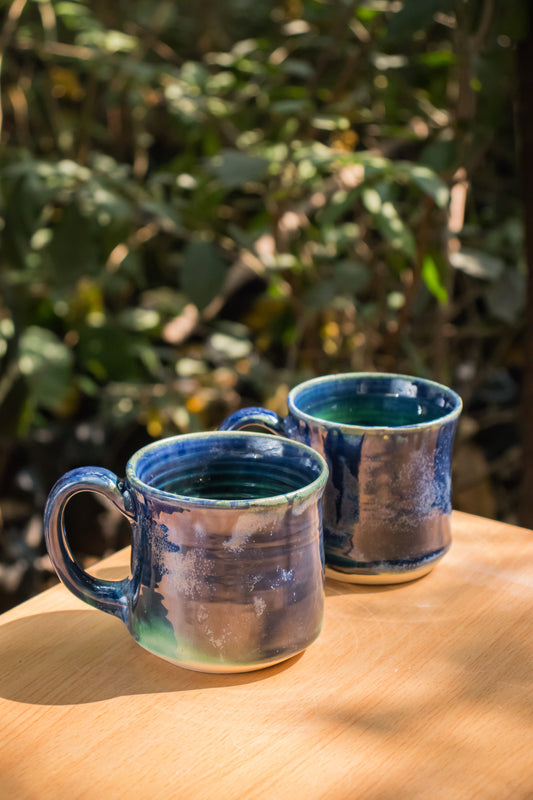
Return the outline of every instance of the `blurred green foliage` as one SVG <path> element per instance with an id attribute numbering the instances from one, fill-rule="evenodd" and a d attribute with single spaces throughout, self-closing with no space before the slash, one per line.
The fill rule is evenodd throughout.
<path id="1" fill-rule="evenodd" d="M 140 431 L 150 437 L 217 425 L 228 412 L 250 400 L 282 407 L 288 387 L 313 374 L 347 370 L 385 369 L 426 375 L 454 384 L 469 400 L 506 363 L 519 369 L 525 275 L 513 124 L 514 45 L 524 27 L 525 0 L 510 0 L 502 7 L 489 0 L 285 0 L 281 2 L 125 0 L 3 0 L 1 44 L 0 259 L 0 434 L 3 445 L 0 484 L 12 477 L 11 459 L 23 443 L 35 465 L 37 443 L 61 442 L 41 481 L 42 490 L 73 462 L 112 461 L 124 440 Z"/>

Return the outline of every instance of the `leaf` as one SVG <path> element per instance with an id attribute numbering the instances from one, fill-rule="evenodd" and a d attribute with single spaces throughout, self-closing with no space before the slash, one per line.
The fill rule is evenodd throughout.
<path id="1" fill-rule="evenodd" d="M 311 124 L 317 129 L 327 131 L 344 130 L 348 130 L 350 126 L 350 123 L 347 117 L 336 114 L 321 114 L 316 116 L 311 120 Z"/>
<path id="2" fill-rule="evenodd" d="M 304 115 L 311 110 L 311 109 L 308 99 L 283 99 L 272 103 L 270 107 L 270 112 L 282 115 L 289 115 L 293 114 L 300 115 Z"/>
<path id="3" fill-rule="evenodd" d="M 432 170 L 428 167 L 423 165 L 402 163 L 396 173 L 399 177 L 403 174 L 413 183 L 426 194 L 432 197 L 438 207 L 443 208 L 447 205 L 449 197 L 449 191 L 445 182 Z"/>
<path id="4" fill-rule="evenodd" d="M 36 406 L 54 411 L 59 409 L 69 392 L 72 378 L 73 355 L 71 351 L 53 332 L 39 326 L 30 326 L 23 333 L 20 340 L 18 361 L 20 370 L 25 377 L 30 393 L 30 401 Z"/>
<path id="5" fill-rule="evenodd" d="M 10 341 L 13 339 L 15 333 L 15 329 L 13 321 L 10 317 L 5 317 L 4 319 L 0 319 L 0 361 L 7 352 Z M 0 386 L 1 384 L 1 377 L 0 379 Z"/>
<path id="6" fill-rule="evenodd" d="M 368 265 L 361 261 L 347 260 L 339 260 L 335 265 L 335 281 L 339 291 L 351 293 L 356 293 L 366 287 L 369 283 L 371 277 L 371 273 Z"/>
<path id="7" fill-rule="evenodd" d="M 384 237 L 394 249 L 399 250 L 406 254 L 409 258 L 414 258 L 416 251 L 415 239 L 413 234 L 405 225 L 392 202 L 386 201 L 382 206 L 378 213 L 374 215 L 379 230 Z"/>
<path id="8" fill-rule="evenodd" d="M 357 164 L 364 167 L 365 179 L 376 178 L 384 173 L 390 172 L 393 162 L 387 158 L 377 155 L 370 151 L 357 151 L 354 153 L 347 153 L 342 156 L 340 160 L 353 164 Z"/>
<path id="9" fill-rule="evenodd" d="M 164 232 L 170 234 L 175 234 L 180 232 L 182 228 L 180 216 L 174 207 L 167 203 L 159 202 L 152 200 L 146 200 L 139 206 L 143 211 L 153 217 L 158 223 Z"/>
<path id="10" fill-rule="evenodd" d="M 2 233 L 2 248 L 5 257 L 19 267 L 24 263 L 28 248 L 28 242 L 40 225 L 40 219 L 43 208 L 48 199 L 50 193 L 38 169 L 38 162 L 28 159 L 21 162 L 15 163 L 2 170 L 1 192 L 5 215 Z"/>
<path id="11" fill-rule="evenodd" d="M 438 12 L 449 12 L 456 6 L 459 0 L 407 0 L 400 9 L 390 18 L 386 40 L 396 42 L 405 40 L 421 29 L 429 27 L 432 24 L 434 15 Z"/>
<path id="12" fill-rule="evenodd" d="M 238 360 L 249 356 L 252 350 L 252 344 L 247 338 L 239 336 L 235 336 L 228 333 L 217 331 L 210 336 L 208 342 L 209 347 L 215 354 L 220 355 L 232 360 Z"/>
<path id="13" fill-rule="evenodd" d="M 359 196 L 359 188 L 348 192 L 341 190 L 335 193 L 326 205 L 321 209 L 317 215 L 317 219 L 321 225 L 327 226 L 335 223 L 347 214 L 354 206 Z"/>
<path id="14" fill-rule="evenodd" d="M 433 140 L 423 149 L 420 155 L 420 161 L 436 172 L 442 173 L 450 170 L 455 162 L 457 157 L 457 142 L 454 140 Z"/>
<path id="15" fill-rule="evenodd" d="M 282 62 L 281 69 L 286 74 L 305 80 L 309 79 L 314 73 L 314 66 L 307 61 L 296 59 L 288 58 Z"/>
<path id="16" fill-rule="evenodd" d="M 138 356 L 137 346 L 141 339 L 117 324 L 111 323 L 95 326 L 81 326 L 79 330 L 79 342 L 77 348 L 80 360 L 83 366 L 87 370 L 98 380 L 138 380 L 144 375 Z"/>
<path id="17" fill-rule="evenodd" d="M 172 318 L 179 314 L 187 304 L 187 299 L 184 294 L 177 291 L 168 286 L 160 286 L 162 287 L 152 288 L 142 293 L 139 299 L 139 305 L 144 308 L 148 309 L 152 309 L 162 316 Z"/>
<path id="18" fill-rule="evenodd" d="M 448 292 L 442 281 L 442 277 L 440 271 L 436 262 L 430 254 L 424 257 L 422 268 L 422 278 L 426 286 L 433 296 L 437 299 L 440 304 L 446 304 L 448 301 Z"/>
<path id="19" fill-rule="evenodd" d="M 457 55 L 450 49 L 441 49 L 438 50 L 420 54 L 416 60 L 421 63 L 431 68 L 448 67 L 457 64 Z"/>
<path id="20" fill-rule="evenodd" d="M 52 239 L 47 249 L 49 258 L 48 269 L 50 282 L 60 286 L 71 287 L 82 277 L 86 275 L 94 275 L 100 272 L 101 268 L 95 231 L 96 227 L 94 217 L 87 218 L 82 216 L 78 207 L 72 204 L 62 209 L 59 220 L 54 230 Z"/>
<path id="21" fill-rule="evenodd" d="M 161 322 L 161 316 L 156 310 L 137 307 L 123 309 L 119 314 L 118 320 L 123 328 L 136 332 L 148 332 L 153 331 L 158 328 Z"/>
<path id="22" fill-rule="evenodd" d="M 182 80 L 190 86 L 193 90 L 198 91 L 204 86 L 209 76 L 209 72 L 205 66 L 199 61 L 185 61 L 180 70 L 180 76 Z"/>
<path id="23" fill-rule="evenodd" d="M 293 147 L 293 156 L 296 162 L 306 159 L 310 160 L 314 165 L 318 166 L 328 167 L 339 158 L 338 151 L 320 142 L 314 142 L 311 144 L 303 144 L 295 143 Z M 354 157 L 345 159 L 350 163 L 353 163 Z"/>
<path id="24" fill-rule="evenodd" d="M 320 311 L 327 308 L 331 304 L 335 297 L 336 293 L 335 286 L 332 282 L 323 280 L 311 287 L 305 292 L 303 297 L 306 309 L 314 311 Z"/>
<path id="25" fill-rule="evenodd" d="M 139 40 L 135 37 L 121 31 L 109 29 L 101 30 L 94 28 L 80 34 L 78 39 L 79 43 L 91 47 L 96 47 L 105 53 L 130 53 L 136 50 L 139 45 Z"/>
<path id="26" fill-rule="evenodd" d="M 362 192 L 362 200 L 365 207 L 371 214 L 379 214 L 382 208 L 382 199 L 378 191 L 372 187 L 367 187 Z"/>
<path id="27" fill-rule="evenodd" d="M 501 275 L 505 266 L 503 260 L 483 252 L 471 249 L 463 248 L 461 250 L 450 255 L 450 262 L 455 269 L 458 269 L 473 277 L 490 281 L 496 281 Z"/>
<path id="28" fill-rule="evenodd" d="M 257 156 L 253 156 L 238 150 L 225 149 L 209 161 L 209 166 L 226 188 L 236 188 L 241 187 L 248 182 L 261 180 L 266 174 L 268 170 L 269 162 L 264 158 Z"/>
<path id="29" fill-rule="evenodd" d="M 485 296 L 489 310 L 496 318 L 510 325 L 515 325 L 525 306 L 526 298 L 526 275 L 513 268 L 507 268 L 495 282 L 490 285 Z"/>
<path id="30" fill-rule="evenodd" d="M 219 254 L 218 249 L 209 241 L 197 241 L 189 244 L 186 249 L 181 267 L 181 287 L 188 297 L 199 309 L 203 309 L 212 300 L 216 297 L 222 287 L 227 271 L 227 263 Z"/>

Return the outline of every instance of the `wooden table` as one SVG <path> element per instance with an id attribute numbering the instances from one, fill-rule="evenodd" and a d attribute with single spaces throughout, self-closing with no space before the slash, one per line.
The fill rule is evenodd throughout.
<path id="1" fill-rule="evenodd" d="M 72 800 L 76 798 L 189 800 L 242 799 L 297 800 L 367 798 L 371 800 L 478 798 L 533 798 L 533 532 L 455 512 L 452 550 L 429 576 L 395 587 L 356 587 L 328 580 L 324 631 L 307 652 L 273 668 L 243 675 L 206 675 L 177 668 L 140 649 L 119 620 L 85 606 L 59 585 L 0 616 L 0 797 L 12 800 Z M 95 573 L 113 579 L 126 574 L 129 554 L 127 549 L 100 563 Z"/>

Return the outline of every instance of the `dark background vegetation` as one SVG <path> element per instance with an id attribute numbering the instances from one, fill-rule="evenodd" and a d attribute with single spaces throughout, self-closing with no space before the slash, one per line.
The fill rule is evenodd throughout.
<path id="1" fill-rule="evenodd" d="M 262 404 L 283 412 L 287 390 L 309 376 L 340 371 L 382 370 L 415 374 L 446 382 L 462 394 L 465 405 L 454 453 L 454 507 L 515 523 L 531 524 L 519 495 L 524 469 L 524 426 L 518 409 L 526 373 L 526 268 L 521 180 L 518 51 L 528 30 L 527 0 L 286 0 L 282 2 L 141 0 L 5 0 L 1 4 L 0 311 L 0 609 L 20 601 L 54 580 L 43 542 L 42 511 L 51 486 L 68 468 L 95 463 L 121 473 L 131 452 L 155 437 L 216 427 L 228 413 L 246 404 Z M 84 565 L 129 542 L 128 524 L 91 496 L 81 495 L 71 503 L 70 542 Z"/>

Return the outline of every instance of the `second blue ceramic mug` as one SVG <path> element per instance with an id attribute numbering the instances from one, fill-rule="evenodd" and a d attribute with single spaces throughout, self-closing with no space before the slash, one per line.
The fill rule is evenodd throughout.
<path id="1" fill-rule="evenodd" d="M 323 524 L 325 545 L 326 573 L 341 580 L 358 583 L 396 583 L 420 577 L 430 571 L 451 545 L 451 458 L 455 430 L 462 407 L 461 398 L 450 388 L 428 380 L 402 375 L 378 373 L 351 373 L 314 378 L 297 386 L 288 394 L 288 416 L 283 418 L 265 408 L 251 408 L 239 410 L 226 419 L 221 429 L 235 430 L 256 426 L 310 445 L 325 457 L 330 473 L 323 501 Z"/>

